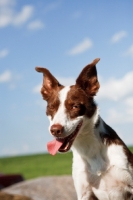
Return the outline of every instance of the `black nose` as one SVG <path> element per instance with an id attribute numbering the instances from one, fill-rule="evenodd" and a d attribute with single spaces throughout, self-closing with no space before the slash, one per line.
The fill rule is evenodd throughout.
<path id="1" fill-rule="evenodd" d="M 59 124 L 55 124 L 51 126 L 50 131 L 52 135 L 57 137 L 61 136 L 61 135 L 63 132 L 63 126 Z"/>

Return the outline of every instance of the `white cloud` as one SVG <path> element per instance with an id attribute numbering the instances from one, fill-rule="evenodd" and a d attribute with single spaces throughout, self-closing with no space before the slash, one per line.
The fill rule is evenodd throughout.
<path id="1" fill-rule="evenodd" d="M 0 0 L 0 6 L 5 6 L 14 5 L 15 4 L 15 0 Z"/>
<path id="2" fill-rule="evenodd" d="M 126 111 L 127 115 L 131 116 L 133 122 L 133 96 L 131 96 L 127 97 L 124 101 L 123 100 L 124 106 L 126 109 Z"/>
<path id="3" fill-rule="evenodd" d="M 127 97 L 124 101 L 125 105 L 129 107 L 132 107 L 133 109 L 133 96 L 129 96 L 131 97 Z"/>
<path id="4" fill-rule="evenodd" d="M 32 15 L 34 10 L 33 6 L 27 5 L 25 6 L 24 6 L 20 12 L 20 13 L 15 14 L 12 18 L 12 23 L 17 26 L 22 24 L 26 22 L 27 20 L 31 18 Z"/>
<path id="5" fill-rule="evenodd" d="M 133 58 L 133 45 L 131 45 L 128 50 L 124 53 L 125 56 L 129 56 L 129 57 Z"/>
<path id="6" fill-rule="evenodd" d="M 0 0 L 0 27 L 4 27 L 10 24 L 11 23 L 14 11 L 14 9 L 15 1 L 5 0 Z M 14 3 L 11 3 L 12 2 Z"/>
<path id="7" fill-rule="evenodd" d="M 93 46 L 93 42 L 88 38 L 85 38 L 84 40 L 71 49 L 66 53 L 69 55 L 76 55 L 84 52 L 91 48 Z"/>
<path id="8" fill-rule="evenodd" d="M 110 123 L 112 124 L 123 123 L 123 115 L 121 115 L 121 113 L 116 110 L 117 109 L 112 108 L 108 110 L 108 116 L 106 120 Z"/>
<path id="9" fill-rule="evenodd" d="M 125 31 L 121 31 L 116 33 L 112 36 L 111 41 L 112 43 L 116 43 L 123 39 L 123 38 L 127 36 L 127 32 Z"/>
<path id="10" fill-rule="evenodd" d="M 111 78 L 108 80 L 103 82 L 103 79 L 101 79 L 101 87 L 97 96 L 97 100 L 100 100 L 100 105 L 101 107 L 103 102 L 104 102 L 104 104 L 102 110 L 104 113 L 106 117 L 106 121 L 110 124 L 119 125 L 125 125 L 133 123 L 133 71 L 129 72 L 122 77 L 118 79 L 116 78 Z M 102 101 L 105 100 L 107 100 L 106 101 Z"/>
<path id="11" fill-rule="evenodd" d="M 0 51 L 0 58 L 2 58 L 6 57 L 9 53 L 8 49 L 4 49 Z"/>
<path id="12" fill-rule="evenodd" d="M 20 79 L 21 78 L 20 75 L 13 73 L 9 70 L 8 70 L 4 71 L 4 72 L 0 74 L 0 84 L 5 83 L 7 83 L 8 87 L 10 90 L 14 90 L 17 86 L 17 83 Z"/>
<path id="13" fill-rule="evenodd" d="M 41 29 L 45 27 L 44 26 L 43 22 L 39 20 L 34 20 L 36 21 L 32 21 L 32 22 L 28 24 L 28 29 L 33 30 Z"/>
<path id="14" fill-rule="evenodd" d="M 104 82 L 101 83 L 101 87 L 99 91 L 98 99 L 108 99 L 114 101 L 118 101 L 125 97 L 133 92 L 133 71 L 132 71 L 128 73 L 123 77 L 119 79 L 114 78 L 110 78 L 108 81 Z"/>
<path id="15" fill-rule="evenodd" d="M 8 71 L 6 71 L 1 74 L 0 75 L 0 83 L 9 82 L 11 80 L 12 76 L 11 72 L 7 70 Z"/>
<path id="16" fill-rule="evenodd" d="M 31 17 L 33 13 L 34 9 L 34 7 L 30 5 L 26 5 L 21 8 L 20 12 L 16 12 L 15 7 L 16 2 L 15 0 L 13 1 L 5 0 L 5 3 L 4 0 L 0 0 L 0 27 L 2 28 L 7 26 L 10 25 L 18 26 L 23 24 L 28 21 Z"/>
<path id="17" fill-rule="evenodd" d="M 129 106 L 124 106 L 126 105 L 122 102 L 120 102 L 119 105 L 114 106 L 113 108 L 108 110 L 108 115 L 107 120 L 109 123 L 116 124 L 123 124 L 132 123 L 133 121 L 133 107 Z"/>

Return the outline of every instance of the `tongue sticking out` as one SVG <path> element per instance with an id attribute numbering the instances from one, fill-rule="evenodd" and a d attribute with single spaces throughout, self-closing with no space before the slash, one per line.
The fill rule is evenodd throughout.
<path id="1" fill-rule="evenodd" d="M 47 147 L 48 151 L 51 155 L 55 155 L 58 151 L 61 152 L 65 152 L 69 151 L 73 143 L 73 142 L 77 135 L 79 130 L 82 125 L 82 121 L 81 121 L 76 128 L 74 132 L 64 138 L 60 139 L 61 140 L 56 139 L 52 141 L 47 143 Z"/>
<path id="2" fill-rule="evenodd" d="M 47 148 L 49 152 L 51 155 L 55 155 L 61 146 L 62 146 L 63 142 L 62 141 L 54 140 L 52 141 L 47 143 Z"/>

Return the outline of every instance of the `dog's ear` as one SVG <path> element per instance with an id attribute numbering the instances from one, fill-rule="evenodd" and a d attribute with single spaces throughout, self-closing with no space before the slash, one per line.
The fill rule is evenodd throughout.
<path id="1" fill-rule="evenodd" d="M 96 65 L 100 59 L 98 58 L 96 58 L 93 62 L 87 65 L 82 71 L 78 77 L 76 81 L 76 85 L 77 85 L 83 89 L 86 93 L 87 95 L 91 96 L 95 96 L 98 91 L 98 90 L 100 86 L 100 85 L 98 81 L 97 74 Z"/>
<path id="2" fill-rule="evenodd" d="M 43 97 L 43 99 L 47 101 L 51 95 L 53 91 L 57 89 L 57 88 L 61 86 L 61 85 L 57 80 L 50 72 L 48 69 L 40 67 L 36 67 L 35 69 L 38 73 L 39 72 L 43 73 L 43 82 L 42 86 L 41 91 L 40 91 Z"/>

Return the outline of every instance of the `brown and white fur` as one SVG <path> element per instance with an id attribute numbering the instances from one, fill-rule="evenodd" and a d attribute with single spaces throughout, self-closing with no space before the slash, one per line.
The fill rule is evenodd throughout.
<path id="1" fill-rule="evenodd" d="M 98 91 L 99 87 L 100 87 L 97 76 L 96 65 L 99 60 L 98 58 L 84 68 L 76 80 L 75 85 L 69 86 L 62 86 L 50 72 L 46 68 L 36 67 L 36 71 L 42 72 L 44 77 L 41 92 L 43 99 L 47 101 L 47 109 L 46 113 L 50 121 L 50 125 L 49 130 L 56 140 L 61 140 L 65 143 L 59 149 L 60 152 L 66 152 L 71 148 L 73 155 L 73 178 L 78 200 L 133 200 L 133 154 L 128 149 L 124 143 L 119 137 L 114 130 L 105 123 L 100 116 L 98 108 L 94 101 L 94 97 Z"/>

